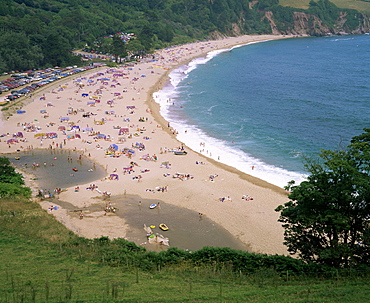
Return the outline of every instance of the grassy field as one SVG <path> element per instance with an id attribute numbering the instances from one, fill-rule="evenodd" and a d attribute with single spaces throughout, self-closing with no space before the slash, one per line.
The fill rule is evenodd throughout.
<path id="1" fill-rule="evenodd" d="M 66 247 L 65 242 L 82 241 L 37 205 L 37 203 L 17 200 L 15 201 L 0 201 L 0 249 L 1 253 L 0 272 L 0 302 L 12 303 L 27 302 L 235 302 L 366 302 L 370 296 L 369 282 L 370 274 L 363 272 L 335 272 L 326 276 L 307 273 L 296 275 L 288 272 L 279 275 L 274 270 L 266 269 L 251 273 L 240 273 L 231 271 L 227 264 L 221 266 L 183 263 L 164 267 L 158 266 L 149 270 L 143 270 L 143 264 L 123 262 L 115 266 L 108 266 L 104 259 L 104 250 L 99 250 L 99 256 L 96 247 L 92 246 L 87 250 L 75 249 L 71 245 Z"/>
<path id="2" fill-rule="evenodd" d="M 365 12 L 370 13 L 370 1 L 345 0 L 331 0 L 332 4 L 333 3 L 340 8 L 353 9 L 357 10 L 361 12 Z M 279 4 L 283 6 L 289 6 L 297 8 L 306 9 L 307 9 L 309 4 L 310 0 L 279 0 Z"/>

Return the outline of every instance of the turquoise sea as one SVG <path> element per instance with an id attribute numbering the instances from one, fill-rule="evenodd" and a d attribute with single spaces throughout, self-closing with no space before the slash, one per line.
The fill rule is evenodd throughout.
<path id="1" fill-rule="evenodd" d="M 352 137 L 361 133 L 364 128 L 370 128 L 370 34 L 357 36 L 338 36 L 315 38 L 293 38 L 256 43 L 219 51 L 213 51 L 203 58 L 198 58 L 187 65 L 172 71 L 167 85 L 160 91 L 154 94 L 155 99 L 161 106 L 161 113 L 179 133 L 178 139 L 194 150 L 214 159 L 283 188 L 290 180 L 300 181 L 304 179 L 305 173 L 302 156 L 317 156 L 321 149 L 334 149 L 347 145 Z"/>

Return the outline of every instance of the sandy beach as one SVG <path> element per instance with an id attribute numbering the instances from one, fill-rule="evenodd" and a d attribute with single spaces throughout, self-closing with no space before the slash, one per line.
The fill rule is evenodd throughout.
<path id="1" fill-rule="evenodd" d="M 106 178 L 94 182 L 96 189 L 87 189 L 91 184 L 78 184 L 81 189 L 77 192 L 73 187 L 59 194 L 59 199 L 70 203 L 80 208 L 96 203 L 96 197 L 104 195 L 137 195 L 145 199 L 158 199 L 167 203 L 193 210 L 221 225 L 248 246 L 252 252 L 275 254 L 288 254 L 283 242 L 283 229 L 277 221 L 279 215 L 273 210 L 279 205 L 288 201 L 286 195 L 282 189 L 210 159 L 184 146 L 176 138 L 176 131 L 160 116 L 159 107 L 151 95 L 164 86 L 171 70 L 213 50 L 227 48 L 231 46 L 286 37 L 265 35 L 261 36 L 243 36 L 203 42 L 198 42 L 157 51 L 152 57 L 144 59 L 140 62 L 123 67 L 94 69 L 82 75 L 70 76 L 39 91 L 25 101 L 22 114 L 5 114 L 9 119 L 2 121 L 0 133 L 9 135 L 1 138 L 0 153 L 8 153 L 20 150 L 47 148 L 75 150 L 106 169 Z M 124 219 L 103 211 L 84 214 L 83 220 L 61 208 L 52 212 L 60 221 L 77 234 L 90 238 L 103 236 L 116 237 L 125 237 L 128 227 Z M 16 132 L 22 132 L 24 138 L 15 138 L 18 142 L 8 143 Z M 39 203 L 47 210 L 50 203 L 44 201 Z M 186 150 L 187 155 L 176 155 L 181 150 Z"/>

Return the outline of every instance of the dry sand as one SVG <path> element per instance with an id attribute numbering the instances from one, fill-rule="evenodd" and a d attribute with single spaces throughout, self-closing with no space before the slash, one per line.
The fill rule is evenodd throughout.
<path id="1" fill-rule="evenodd" d="M 148 58 L 137 64 L 125 67 L 96 69 L 87 74 L 71 76 L 35 93 L 23 107 L 25 114 L 14 114 L 2 124 L 1 133 L 7 133 L 11 135 L 0 139 L 0 153 L 7 153 L 30 148 L 47 148 L 60 149 L 60 143 L 63 149 L 77 150 L 104 167 L 108 176 L 113 173 L 118 174 L 120 180 L 98 179 L 95 183 L 100 191 L 105 191 L 114 195 L 135 194 L 144 198 L 154 198 L 201 213 L 224 227 L 233 235 L 249 246 L 251 251 L 272 254 L 288 254 L 283 243 L 283 229 L 277 221 L 279 215 L 273 210 L 288 199 L 282 189 L 210 159 L 185 147 L 188 154 L 184 157 L 165 150 L 181 147 L 180 143 L 159 113 L 159 105 L 153 101 L 152 94 L 157 91 L 164 85 L 170 70 L 210 51 L 251 42 L 284 38 L 280 36 L 242 36 L 214 41 L 200 42 L 174 47 L 156 52 L 155 56 L 158 61 L 152 62 Z M 80 235 L 91 238 L 103 236 L 116 237 L 124 237 L 127 230 L 124 220 L 111 213 L 104 217 L 104 212 L 86 213 L 83 220 L 78 219 L 78 215 L 71 215 L 64 209 L 51 212 L 69 228 Z M 60 199 L 81 207 L 95 203 L 94 197 L 102 195 L 96 191 L 86 190 L 87 185 L 80 185 L 80 191 L 75 193 L 74 188 L 60 194 Z M 132 159 L 123 154 L 117 157 L 105 154 L 111 144 L 117 144 L 120 150 L 126 147 L 131 148 L 136 142 L 145 144 L 145 150 L 139 151 L 136 147 Z M 59 134 L 57 139 L 35 139 L 36 132 L 27 132 L 23 129 L 26 122 L 32 124 L 41 132 Z M 22 131 L 28 141 L 10 145 L 6 142 L 12 134 Z M 133 174 L 123 174 L 123 168 L 129 166 L 131 161 L 138 163 Z M 107 139 L 99 139 L 87 131 L 81 130 L 90 126 L 94 131 L 106 135 Z M 182 180 L 171 176 L 178 172 L 191 175 L 193 178 Z M 129 129 L 129 135 L 119 136 L 117 127 Z M 72 124 L 80 126 L 80 131 L 68 131 Z M 67 140 L 67 135 L 79 134 L 81 138 Z M 66 126 L 65 134 L 59 130 L 58 126 Z M 243 194 L 251 196 L 253 200 L 242 199 Z M 49 207 L 49 202 L 40 202 L 45 209 Z M 170 162 L 170 168 L 163 167 L 162 162 Z M 60 117 L 68 117 L 69 121 L 60 122 Z M 94 113 L 89 117 L 82 116 L 89 112 Z M 164 191 L 158 191 L 158 187 L 168 188 Z M 217 176 L 211 182 L 210 175 Z M 230 198 L 221 202 L 222 197 Z M 198 160 L 205 164 L 195 164 Z M 127 106 L 136 106 L 128 110 Z M 39 113 L 43 109 L 47 113 Z M 103 124 L 96 124 L 103 120 Z"/>

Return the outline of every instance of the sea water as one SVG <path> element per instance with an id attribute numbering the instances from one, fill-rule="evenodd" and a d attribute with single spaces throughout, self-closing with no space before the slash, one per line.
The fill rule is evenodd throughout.
<path id="1" fill-rule="evenodd" d="M 315 38 L 293 38 L 253 43 L 238 47 L 210 52 L 206 57 L 199 58 L 171 72 L 169 82 L 161 91 L 154 93 L 154 98 L 161 106 L 161 113 L 178 132 L 178 139 L 197 152 L 283 188 L 291 179 L 299 182 L 305 179 L 306 174 L 303 157 L 317 157 L 321 149 L 335 150 L 348 144 L 351 138 L 362 133 L 363 129 L 370 126 L 370 35 L 357 36 L 339 36 Z"/>

